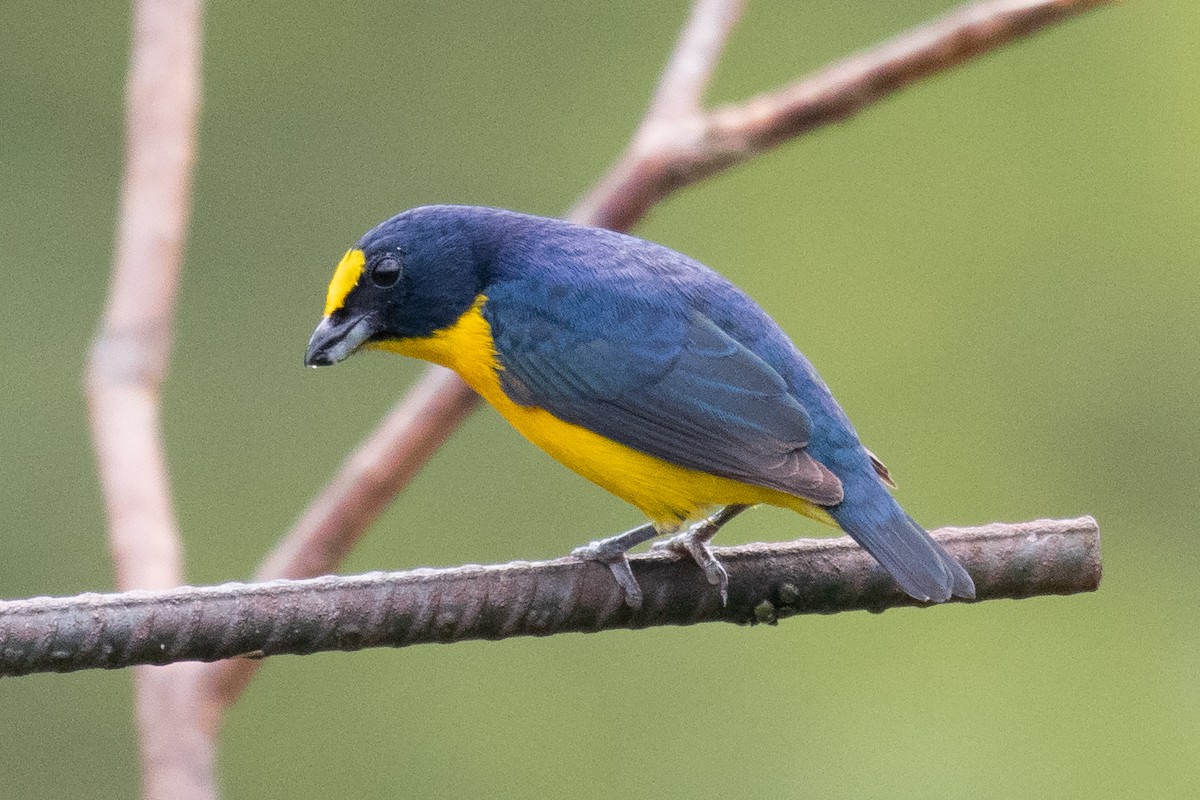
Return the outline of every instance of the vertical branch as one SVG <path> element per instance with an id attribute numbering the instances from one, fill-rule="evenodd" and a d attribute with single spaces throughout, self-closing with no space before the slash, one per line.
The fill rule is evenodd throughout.
<path id="1" fill-rule="evenodd" d="M 133 40 L 126 92 L 126 158 L 111 284 L 104 315 L 87 364 L 86 389 L 98 468 L 108 515 L 110 544 L 119 588 L 164 589 L 183 583 L 182 550 L 172 508 L 160 423 L 160 388 L 166 372 L 172 340 L 173 313 L 188 218 L 195 134 L 200 98 L 200 40 L 201 0 L 134 0 Z M 195 665 L 180 665 L 165 669 L 142 667 L 135 674 L 136 718 L 142 756 L 144 797 L 181 799 L 214 797 L 212 741 L 200 732 L 194 699 Z"/>
<path id="2" fill-rule="evenodd" d="M 643 124 L 660 120 L 677 119 L 699 113 L 704 95 L 724 49 L 727 38 L 740 17 L 746 0 L 698 0 L 692 10 L 691 16 L 679 34 L 675 48 L 654 93 Z"/>

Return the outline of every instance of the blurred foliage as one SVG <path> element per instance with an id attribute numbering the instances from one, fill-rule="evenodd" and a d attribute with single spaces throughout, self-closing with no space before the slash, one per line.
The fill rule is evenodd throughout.
<path id="1" fill-rule="evenodd" d="M 1103 525 L 1107 579 L 1096 595 L 790 621 L 776 628 L 700 627 L 272 660 L 227 721 L 220 776 L 230 797 L 554 797 L 1105 798 L 1187 796 L 1200 781 L 1200 635 L 1194 619 L 1200 441 L 1200 272 L 1197 268 L 1200 6 L 1181 0 L 1105 8 L 908 90 L 868 111 L 677 196 L 656 210 L 639 232 L 707 261 L 760 298 L 824 373 L 869 445 L 889 462 L 909 511 L 930 526 L 1094 514 Z M 615 159 L 642 110 L 686 10 L 685 3 L 210 3 L 206 16 L 205 97 L 193 218 L 165 411 L 170 459 L 194 583 L 243 578 L 421 368 L 390 356 L 365 357 L 317 374 L 300 367 L 334 261 L 365 228 L 401 209 L 431 201 L 468 202 L 559 214 Z M 79 385 L 83 358 L 106 292 L 121 161 L 122 96 L 130 17 L 126 3 L 4 0 L 0 42 L 0 255 L 9 298 L 1 323 L 4 552 L 0 592 L 9 597 L 106 589 L 112 582 Z M 636 513 L 529 448 L 488 409 L 476 415 L 411 486 L 345 567 L 348 571 L 548 557 L 637 521 Z M 127 674 L 93 673 L 3 680 L 0 771 L 5 798 L 130 797 L 138 781 Z M 765 89 L 945 10 L 945 3 L 752 2 L 712 92 L 722 102 Z M 818 534 L 818 527 L 785 512 L 759 511 L 730 528 L 722 542 Z"/>

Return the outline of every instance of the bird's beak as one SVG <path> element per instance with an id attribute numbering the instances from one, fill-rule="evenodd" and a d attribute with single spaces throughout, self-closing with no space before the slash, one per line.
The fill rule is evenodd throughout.
<path id="1" fill-rule="evenodd" d="M 331 315 L 325 316 L 314 331 L 310 339 L 304 360 L 305 366 L 316 367 L 332 365 L 347 358 L 376 332 L 374 314 L 364 314 L 335 322 Z"/>

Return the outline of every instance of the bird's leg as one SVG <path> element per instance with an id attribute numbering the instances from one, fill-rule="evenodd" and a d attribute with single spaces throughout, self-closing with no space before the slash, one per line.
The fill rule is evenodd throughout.
<path id="1" fill-rule="evenodd" d="M 626 604 L 635 611 L 641 607 L 643 598 L 642 591 L 634 576 L 626 554 L 627 550 L 662 533 L 653 523 L 646 523 L 623 533 L 589 543 L 572 551 L 571 556 L 580 559 L 598 561 L 608 566 L 616 581 L 623 591 Z"/>
<path id="2" fill-rule="evenodd" d="M 712 552 L 709 543 L 722 526 L 747 509 L 749 505 L 727 505 L 712 515 L 671 538 L 653 545 L 652 550 L 669 550 L 690 555 L 703 570 L 709 583 L 717 587 L 723 604 L 727 604 L 728 588 L 728 572 Z"/>

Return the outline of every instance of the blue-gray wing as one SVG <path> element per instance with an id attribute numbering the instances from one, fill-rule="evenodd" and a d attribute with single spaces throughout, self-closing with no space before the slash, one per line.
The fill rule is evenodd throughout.
<path id="1" fill-rule="evenodd" d="M 631 296 L 616 302 L 597 302 L 596 296 L 562 289 L 552 299 L 542 291 L 493 291 L 485 308 L 502 367 L 501 384 L 508 397 L 521 405 L 542 407 L 559 418 L 594 431 L 627 446 L 681 466 L 790 493 L 821 505 L 834 505 L 842 501 L 842 485 L 835 475 L 804 451 L 812 430 L 809 416 L 772 367 L 695 309 L 657 304 Z"/>

